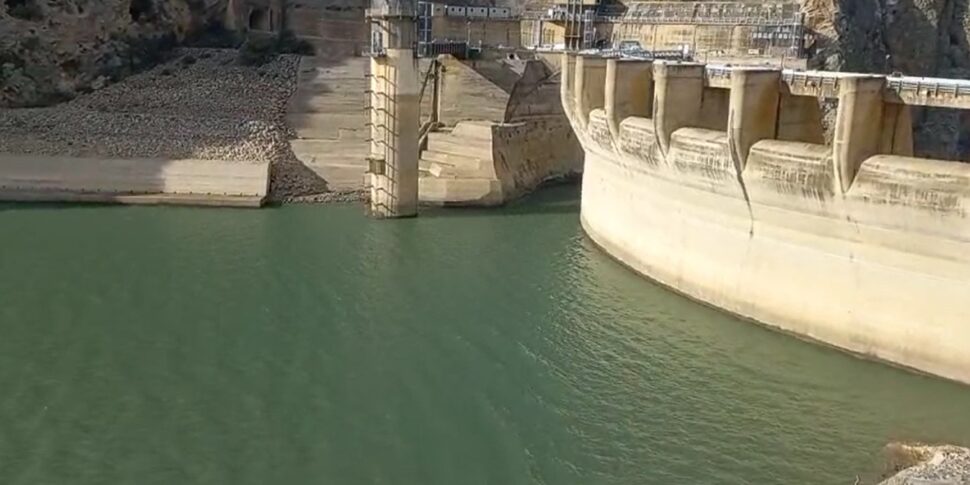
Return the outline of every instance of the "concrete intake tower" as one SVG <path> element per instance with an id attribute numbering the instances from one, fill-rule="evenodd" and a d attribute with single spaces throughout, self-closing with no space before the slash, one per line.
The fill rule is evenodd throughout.
<path id="1" fill-rule="evenodd" d="M 371 137 L 369 178 L 371 190 L 370 211 L 373 216 L 384 218 L 409 217 L 417 215 L 420 106 L 420 85 L 418 61 L 413 50 L 416 40 L 415 18 L 417 1 L 413 0 L 374 0 L 367 14 L 372 27 L 370 74 L 370 119 Z"/>

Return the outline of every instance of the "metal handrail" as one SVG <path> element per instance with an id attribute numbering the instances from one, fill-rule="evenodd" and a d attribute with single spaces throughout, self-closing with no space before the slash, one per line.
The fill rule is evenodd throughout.
<path id="1" fill-rule="evenodd" d="M 941 98 L 967 98 L 970 102 L 970 80 L 961 79 L 934 78 L 894 75 L 883 77 L 886 91 L 908 97 L 907 104 L 921 104 L 913 99 L 914 96 L 925 102 L 925 98 L 931 98 L 935 104 L 944 105 L 946 100 Z M 793 87 L 818 89 L 820 94 L 829 93 L 837 96 L 842 79 L 859 76 L 866 74 L 827 71 L 803 71 L 784 68 L 781 72 L 781 81 Z M 705 65 L 705 80 L 710 85 L 723 85 L 726 79 L 730 79 L 733 67 L 724 65 Z"/>

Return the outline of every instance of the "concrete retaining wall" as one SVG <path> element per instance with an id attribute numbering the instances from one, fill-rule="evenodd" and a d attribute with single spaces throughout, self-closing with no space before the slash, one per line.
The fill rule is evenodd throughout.
<path id="1" fill-rule="evenodd" d="M 546 181 L 580 173 L 582 169 L 582 149 L 573 135 L 567 120 L 563 116 L 532 117 L 511 123 L 485 123 L 461 122 L 449 133 L 433 133 L 422 159 L 426 175 L 421 177 L 419 194 L 422 202 L 430 204 L 456 206 L 497 206 L 527 194 Z"/>
<path id="2" fill-rule="evenodd" d="M 524 61 L 520 73 L 512 69 L 512 64 L 499 59 L 465 63 L 446 56 L 443 61 L 445 69 L 442 121 L 454 127 L 449 131 L 431 133 L 421 161 L 422 173 L 419 183 L 419 193 L 422 203 L 467 206 L 490 206 L 499 205 L 528 193 L 547 180 L 579 173 L 582 169 L 582 151 L 563 112 L 559 97 L 558 77 L 541 61 Z"/>
<path id="3" fill-rule="evenodd" d="M 132 204 L 167 204 L 259 207 L 267 195 L 269 180 L 269 163 L 254 163 L 204 160 L 104 159 L 36 156 L 4 154 L 0 156 L 0 199 L 10 201 L 108 202 Z"/>
<path id="4" fill-rule="evenodd" d="M 582 151 L 565 117 L 560 115 L 526 119 L 518 122 L 495 125 L 493 129 L 493 154 L 495 169 L 502 184 L 503 200 L 512 200 L 532 191 L 540 184 L 548 180 L 582 172 Z"/>
<path id="5" fill-rule="evenodd" d="M 589 236 L 606 251 L 636 271 L 693 298 L 750 319 L 847 350 L 970 384 L 970 164 L 912 158 L 905 106 L 883 102 L 883 78 L 851 75 L 839 80 L 835 142 L 830 146 L 818 144 L 809 105 L 783 100 L 778 71 L 734 70 L 726 93 L 728 114 L 720 128 L 701 118 L 704 87 L 702 65 L 653 65 L 653 112 L 616 120 L 607 115 L 626 102 L 630 88 L 615 83 L 637 64 L 608 61 L 604 77 L 597 68 L 601 60 L 566 57 L 563 62 L 568 82 L 563 82 L 562 101 L 586 153 L 583 181 L 582 223 Z M 596 91 L 608 93 L 602 110 L 589 102 L 600 98 Z"/>

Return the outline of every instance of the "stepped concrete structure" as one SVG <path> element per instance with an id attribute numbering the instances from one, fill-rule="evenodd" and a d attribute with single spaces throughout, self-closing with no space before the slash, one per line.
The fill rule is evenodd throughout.
<path id="1" fill-rule="evenodd" d="M 492 59 L 480 61 L 461 61 L 446 55 L 440 61 L 443 68 L 439 119 L 443 126 L 428 135 L 427 144 L 421 155 L 419 189 L 421 203 L 454 206 L 497 206 L 524 195 L 546 181 L 581 173 L 583 155 L 559 103 L 559 77 L 541 61 Z"/>
<path id="2" fill-rule="evenodd" d="M 365 77 L 367 58 L 351 57 L 338 60 L 329 60 L 323 56 L 301 57 L 296 94 L 291 99 L 287 114 L 287 122 L 297 138 L 290 140 L 290 145 L 297 159 L 326 181 L 329 191 L 351 191 L 361 189 L 367 165 L 366 161 L 368 137 L 367 118 L 363 108 L 363 99 L 367 84 Z"/>
<path id="3" fill-rule="evenodd" d="M 486 122 L 463 121 L 449 131 L 430 133 L 427 143 L 428 148 L 422 152 L 421 165 L 423 175 L 420 179 L 420 194 L 422 202 L 456 205 L 478 205 L 485 206 L 503 204 L 502 186 L 493 158 L 492 123 Z"/>
<path id="4" fill-rule="evenodd" d="M 300 62 L 297 89 L 289 103 L 287 122 L 297 138 L 290 141 L 291 148 L 299 161 L 326 181 L 329 190 L 340 192 L 362 190 L 367 166 L 369 130 L 367 114 L 364 109 L 365 93 L 369 87 L 366 78 L 369 60 L 361 56 L 368 34 L 364 17 L 364 2 L 349 0 L 319 0 L 292 4 L 288 11 L 288 25 L 298 36 L 314 45 L 317 55 L 302 57 Z"/>
<path id="5" fill-rule="evenodd" d="M 966 81 L 709 66 L 687 63 L 631 61 L 568 54 L 563 56 L 562 104 L 586 154 L 581 215 L 584 231 L 606 252 L 638 272 L 692 298 L 752 320 L 849 351 L 965 383 L 970 382 L 970 164 L 913 157 L 911 109 L 916 105 L 970 109 L 970 87 Z M 833 141 L 826 145 L 821 138 L 820 99 L 837 104 Z"/>
<path id="6" fill-rule="evenodd" d="M 582 152 L 561 109 L 557 73 L 541 62 L 520 59 L 517 55 L 489 50 L 478 60 L 460 60 L 449 55 L 438 56 L 439 71 L 429 70 L 430 58 L 417 61 L 412 90 L 420 93 L 420 108 L 424 123 L 415 116 L 406 128 L 415 130 L 427 124 L 428 115 L 434 110 L 437 130 L 425 137 L 415 131 L 413 140 L 423 139 L 419 170 L 418 202 L 437 205 L 498 205 L 527 193 L 544 181 L 581 171 Z M 289 104 L 287 122 L 296 137 L 289 142 L 297 159 L 324 180 L 329 190 L 343 192 L 370 190 L 375 198 L 380 196 L 381 173 L 366 173 L 371 169 L 388 171 L 388 154 L 394 155 L 393 131 L 399 116 L 389 116 L 392 108 L 401 109 L 388 89 L 399 89 L 392 77 L 403 73 L 390 65 L 388 22 L 375 18 L 378 34 L 369 40 L 363 2 L 354 0 L 318 0 L 291 4 L 288 13 L 288 26 L 298 35 L 316 45 L 317 55 L 301 59 L 297 90 Z M 441 30 L 457 17 L 437 15 L 432 25 Z M 498 18 L 496 25 L 505 25 L 514 20 Z M 431 91 L 439 92 L 436 104 Z"/>

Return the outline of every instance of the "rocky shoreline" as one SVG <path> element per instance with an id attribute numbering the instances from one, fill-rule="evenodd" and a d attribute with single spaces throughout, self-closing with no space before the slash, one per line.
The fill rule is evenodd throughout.
<path id="1" fill-rule="evenodd" d="M 963 485 L 970 484 L 970 449 L 956 446 L 932 446 L 917 444 L 907 444 L 895 443 L 887 446 L 886 450 L 889 460 L 892 476 L 883 481 L 879 485 Z"/>
<path id="2" fill-rule="evenodd" d="M 190 158 L 271 163 L 271 190 L 269 202 L 319 203 L 357 201 L 364 197 L 362 191 L 330 192 L 326 182 L 294 156 L 289 143 L 290 131 L 285 122 L 287 103 L 295 91 L 299 56 L 281 55 L 259 67 L 239 66 L 235 49 L 182 48 L 177 50 L 171 60 L 150 70 L 61 104 L 44 108 L 8 109 L 0 119 L 0 152 L 81 157 L 126 158 Z"/>

